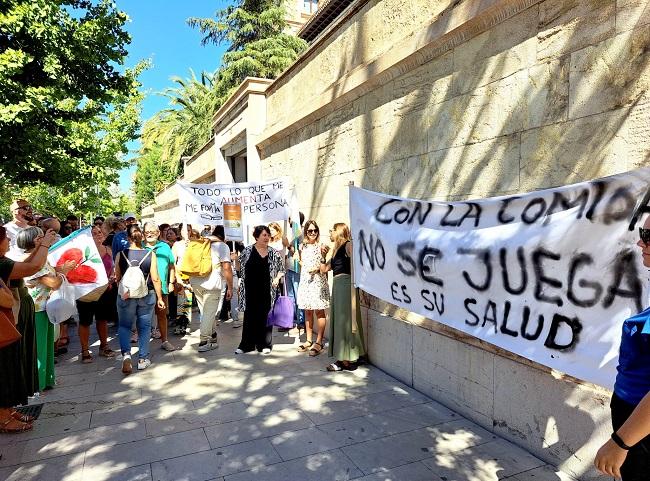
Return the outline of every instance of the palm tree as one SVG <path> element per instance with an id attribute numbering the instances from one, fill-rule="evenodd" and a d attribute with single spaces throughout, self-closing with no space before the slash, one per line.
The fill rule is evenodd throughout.
<path id="1" fill-rule="evenodd" d="M 145 123 L 142 135 L 142 151 L 161 147 L 161 163 L 166 166 L 173 172 L 178 172 L 181 156 L 192 155 L 212 137 L 211 125 L 212 118 L 218 107 L 218 101 L 214 86 L 214 75 L 203 72 L 199 79 L 191 69 L 191 77 L 187 79 L 173 76 L 172 81 L 178 86 L 166 88 L 161 94 L 169 99 L 170 107 L 163 109 Z"/>

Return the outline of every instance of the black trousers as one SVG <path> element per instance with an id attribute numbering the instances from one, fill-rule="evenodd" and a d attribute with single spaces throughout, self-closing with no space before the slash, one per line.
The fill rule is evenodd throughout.
<path id="1" fill-rule="evenodd" d="M 622 481 L 647 481 L 650 477 L 650 437 L 649 435 L 629 450 L 627 457 L 621 468 Z M 631 415 L 636 406 L 626 402 L 614 394 L 610 404 L 613 430 L 617 431 Z"/>

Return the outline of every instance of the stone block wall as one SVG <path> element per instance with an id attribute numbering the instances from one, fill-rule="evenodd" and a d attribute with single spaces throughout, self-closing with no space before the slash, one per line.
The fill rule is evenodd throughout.
<path id="1" fill-rule="evenodd" d="M 640 0 L 402 1 L 376 0 L 365 3 L 268 90 L 266 137 L 260 143 L 263 179 L 286 175 L 296 182 L 301 210 L 325 227 L 348 218 L 348 182 L 375 191 L 415 198 L 458 200 L 516 193 L 563 185 L 626 171 L 650 164 L 648 84 L 650 80 L 650 2 Z M 597 448 L 609 433 L 608 391 L 562 376 L 443 328 L 433 320 L 396 315 L 392 306 L 377 300 L 365 305 L 371 361 L 406 382 L 525 447 L 579 479 L 598 479 L 590 464 Z"/>

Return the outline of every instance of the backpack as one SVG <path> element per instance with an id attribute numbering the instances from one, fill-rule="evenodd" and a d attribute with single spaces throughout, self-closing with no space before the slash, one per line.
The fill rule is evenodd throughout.
<path id="1" fill-rule="evenodd" d="M 146 258 L 153 252 L 150 249 L 138 264 L 132 264 L 122 250 L 121 253 L 129 266 L 123 274 L 119 283 L 118 289 L 118 293 L 121 297 L 127 290 L 129 293 L 129 298 L 143 298 L 148 294 L 149 290 L 144 274 L 140 267 Z"/>
<path id="2" fill-rule="evenodd" d="M 191 240 L 188 244 L 183 256 L 180 268 L 180 274 L 190 277 L 203 277 L 207 276 L 212 272 L 212 267 L 211 242 L 206 239 L 201 240 Z"/>

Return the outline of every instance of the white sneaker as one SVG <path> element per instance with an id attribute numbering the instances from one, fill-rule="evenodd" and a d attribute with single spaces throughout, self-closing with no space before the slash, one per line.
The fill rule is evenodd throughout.
<path id="1" fill-rule="evenodd" d="M 211 341 L 204 341 L 199 344 L 198 348 L 198 352 L 205 352 L 218 348 L 218 344 L 215 340 L 215 342 Z"/>
<path id="2" fill-rule="evenodd" d="M 237 348 L 234 352 L 236 355 L 241 354 L 242 354 L 245 352 L 239 348 Z"/>
<path id="3" fill-rule="evenodd" d="M 263 354 L 269 354 L 271 353 L 271 349 L 269 348 L 265 348 L 260 352 Z"/>
<path id="4" fill-rule="evenodd" d="M 151 361 L 148 359 L 139 359 L 137 369 L 139 370 L 143 370 L 147 368 L 151 365 Z"/>
<path id="5" fill-rule="evenodd" d="M 122 366 L 122 372 L 125 374 L 130 374 L 132 371 L 132 360 L 130 354 L 125 354 L 123 355 Z"/>

